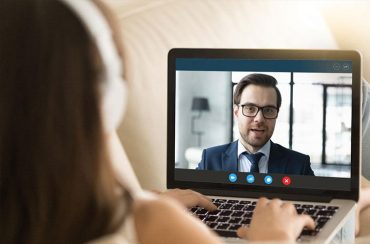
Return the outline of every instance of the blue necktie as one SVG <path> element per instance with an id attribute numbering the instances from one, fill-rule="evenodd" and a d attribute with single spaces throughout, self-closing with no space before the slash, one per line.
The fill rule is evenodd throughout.
<path id="1" fill-rule="evenodd" d="M 249 154 L 246 152 L 242 153 L 246 156 L 251 163 L 250 173 L 259 173 L 259 168 L 258 164 L 261 158 L 264 154 L 260 152 L 253 154 Z"/>

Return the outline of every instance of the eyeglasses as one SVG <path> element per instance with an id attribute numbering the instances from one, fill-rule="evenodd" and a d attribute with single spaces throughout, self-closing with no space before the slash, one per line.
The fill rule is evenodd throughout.
<path id="1" fill-rule="evenodd" d="M 270 106 L 260 107 L 255 105 L 249 104 L 245 104 L 241 105 L 238 105 L 242 107 L 242 114 L 247 117 L 255 117 L 261 109 L 262 111 L 263 117 L 266 119 L 273 119 L 277 118 L 279 110 L 275 107 L 274 106 Z"/>

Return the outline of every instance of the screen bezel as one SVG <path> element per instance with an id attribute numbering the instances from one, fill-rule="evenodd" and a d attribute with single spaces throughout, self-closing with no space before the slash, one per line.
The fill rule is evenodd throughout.
<path id="1" fill-rule="evenodd" d="M 307 201 L 310 200 L 315 201 L 322 200 L 323 196 L 329 200 L 333 198 L 358 200 L 359 194 L 360 165 L 361 155 L 361 98 L 362 94 L 361 89 L 361 56 L 357 51 L 347 50 L 304 50 L 282 49 L 204 49 L 182 48 L 176 48 L 170 50 L 168 54 L 168 72 L 167 117 L 167 188 L 187 188 L 196 190 L 206 194 L 234 196 L 237 197 L 254 197 L 264 195 L 271 197 L 278 197 L 284 199 L 293 199 L 297 196 L 305 196 Z M 268 59 L 289 60 L 352 60 L 352 117 L 351 121 L 352 125 L 351 144 L 351 183 L 350 191 L 300 189 L 276 187 L 256 186 L 248 187 L 248 191 L 241 185 L 232 185 L 228 184 L 179 181 L 175 179 L 175 110 L 176 88 L 176 58 L 202 58 L 247 59 L 264 60 Z"/>

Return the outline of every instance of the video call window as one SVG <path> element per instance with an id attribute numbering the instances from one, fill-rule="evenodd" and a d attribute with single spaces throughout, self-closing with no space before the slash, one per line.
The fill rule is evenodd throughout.
<path id="1" fill-rule="evenodd" d="M 282 96 L 282 103 L 271 140 L 289 149 L 309 155 L 312 169 L 316 176 L 340 177 L 349 178 L 351 161 L 351 86 L 352 78 L 350 73 L 313 73 L 291 72 L 252 72 L 206 71 L 176 71 L 177 84 L 176 89 L 176 117 L 175 154 L 176 168 L 195 169 L 201 160 L 203 149 L 232 142 L 239 138 L 239 131 L 233 115 L 233 94 L 235 86 L 244 76 L 253 73 L 260 73 L 273 76 L 278 82 L 278 87 Z"/>

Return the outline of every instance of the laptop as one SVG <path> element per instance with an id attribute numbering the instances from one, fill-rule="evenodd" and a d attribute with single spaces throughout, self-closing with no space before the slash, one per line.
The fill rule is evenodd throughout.
<path id="1" fill-rule="evenodd" d="M 236 229 L 243 225 L 249 225 L 253 216 L 253 210 L 259 197 L 278 198 L 293 203 L 299 214 L 309 214 L 314 218 L 317 228 L 313 231 L 303 230 L 298 240 L 330 242 L 352 216 L 359 196 L 359 182 L 361 151 L 361 57 L 356 51 L 336 50 L 287 50 L 265 49 L 203 49 L 179 48 L 170 50 L 168 56 L 167 187 L 192 189 L 210 197 L 220 210 L 211 212 L 199 207 L 190 208 L 189 213 L 197 217 L 227 241 L 233 243 L 241 241 L 236 235 Z M 239 82 L 248 78 L 266 77 L 275 79 L 281 96 L 281 106 L 277 108 L 274 98 L 273 103 L 266 106 L 249 101 L 256 93 L 250 92 L 240 97 L 246 98 L 245 104 L 233 104 L 235 90 Z M 264 162 L 253 163 L 240 154 L 245 144 L 250 142 L 242 121 L 245 113 L 252 119 L 259 115 L 261 127 L 275 119 L 272 136 L 256 147 L 263 152 Z M 290 158 L 286 156 L 276 159 L 277 151 L 300 156 Z M 243 112 L 235 115 L 235 106 Z M 252 165 L 259 165 L 258 170 Z M 276 97 L 275 93 L 268 98 Z"/>

